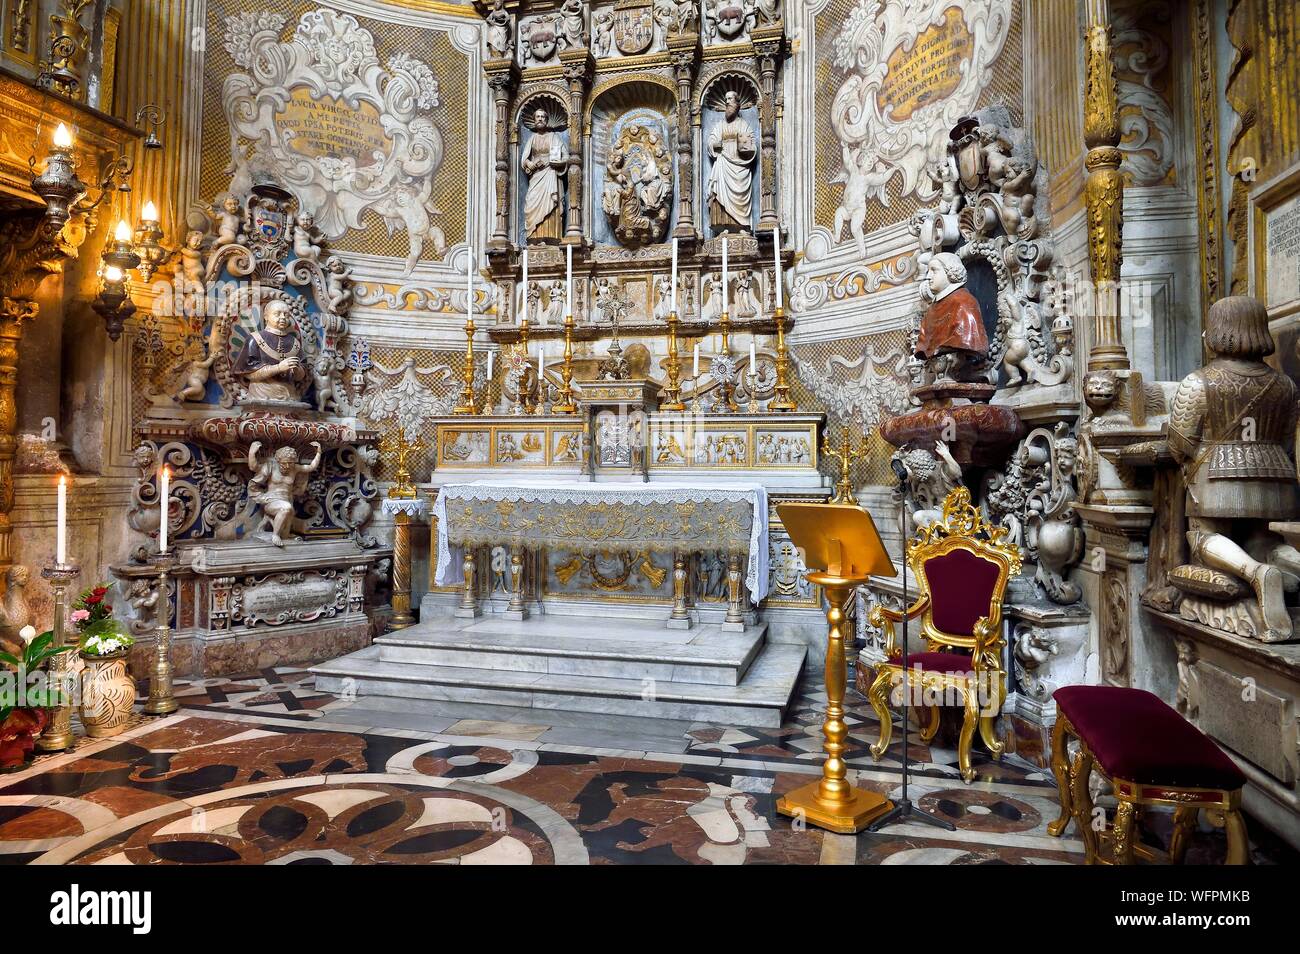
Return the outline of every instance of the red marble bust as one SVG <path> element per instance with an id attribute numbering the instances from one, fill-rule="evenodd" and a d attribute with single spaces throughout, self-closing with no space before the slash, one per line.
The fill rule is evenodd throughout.
<path id="1" fill-rule="evenodd" d="M 987 355 L 989 343 L 977 300 L 966 288 L 958 287 L 931 304 L 922 318 L 916 350 L 917 356 L 927 359 L 947 350 L 961 350 Z"/>

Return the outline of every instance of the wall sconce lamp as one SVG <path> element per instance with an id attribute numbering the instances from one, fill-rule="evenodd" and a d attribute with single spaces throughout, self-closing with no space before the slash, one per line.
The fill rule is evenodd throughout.
<path id="1" fill-rule="evenodd" d="M 135 116 L 135 126 L 140 127 L 145 120 L 149 123 L 150 128 L 142 144 L 146 150 L 159 150 L 163 148 L 163 143 L 157 134 L 158 128 L 165 122 L 166 114 L 158 105 L 150 103 L 140 107 Z"/>
<path id="2" fill-rule="evenodd" d="M 130 297 L 126 272 L 141 265 L 141 260 L 132 247 L 132 231 L 126 221 L 122 220 L 117 223 L 113 239 L 105 248 L 101 273 L 101 288 L 91 307 L 104 319 L 109 338 L 115 342 L 120 337 L 126 321 L 137 309 Z"/>
<path id="3" fill-rule="evenodd" d="M 172 254 L 161 243 L 164 234 L 160 224 L 158 210 L 152 201 L 145 203 L 134 233 L 134 252 L 139 262 L 138 268 L 143 279 L 148 283 L 156 271 Z"/>
<path id="4" fill-rule="evenodd" d="M 74 206 L 86 195 L 87 185 L 76 175 L 76 161 L 73 151 L 73 138 L 65 125 L 60 122 L 53 136 L 52 147 L 43 172 L 32 179 L 31 188 L 46 204 L 46 218 L 57 230 L 61 230 L 71 216 Z M 34 155 L 28 162 L 34 173 L 36 161 Z"/>

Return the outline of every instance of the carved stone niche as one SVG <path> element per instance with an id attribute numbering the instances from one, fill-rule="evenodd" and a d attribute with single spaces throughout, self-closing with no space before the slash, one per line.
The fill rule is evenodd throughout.
<path id="1" fill-rule="evenodd" d="M 592 236 L 598 248 L 607 246 L 637 249 L 663 242 L 674 219 L 678 193 L 673 157 L 677 146 L 677 101 L 670 89 L 639 74 L 629 74 L 626 80 L 605 85 L 593 101 L 590 113 L 590 165 L 587 190 L 592 208 Z"/>
<path id="2" fill-rule="evenodd" d="M 1032 604 L 1007 604 L 1006 613 L 1012 686 L 1003 710 L 1004 723 L 1003 734 L 1016 755 L 1039 766 L 1050 762 L 1050 742 L 1048 733 L 1056 718 L 1056 707 L 1052 695 L 1060 686 L 1096 682 L 1096 659 L 1089 656 L 1090 620 L 1088 611 L 1082 606 L 1061 607 L 1042 601 Z"/>

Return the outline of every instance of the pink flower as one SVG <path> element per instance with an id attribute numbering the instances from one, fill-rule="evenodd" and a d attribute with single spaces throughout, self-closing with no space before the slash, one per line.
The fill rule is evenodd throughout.
<path id="1" fill-rule="evenodd" d="M 70 616 L 71 622 L 76 623 L 84 622 L 90 618 L 90 611 L 83 609 L 73 610 Z"/>

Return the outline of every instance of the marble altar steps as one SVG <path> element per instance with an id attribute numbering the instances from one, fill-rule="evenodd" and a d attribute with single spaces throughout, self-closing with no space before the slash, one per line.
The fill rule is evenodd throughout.
<path id="1" fill-rule="evenodd" d="M 319 689 L 331 692 L 355 691 L 356 695 L 467 701 L 511 706 L 775 727 L 780 725 L 804 661 L 804 646 L 767 643 L 765 623 L 738 633 L 723 633 L 718 625 L 703 625 L 687 631 L 667 630 L 661 624 L 605 619 L 540 618 L 517 622 L 489 618 L 476 620 L 439 619 L 380 637 L 371 647 L 313 668 Z"/>

